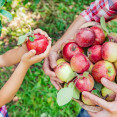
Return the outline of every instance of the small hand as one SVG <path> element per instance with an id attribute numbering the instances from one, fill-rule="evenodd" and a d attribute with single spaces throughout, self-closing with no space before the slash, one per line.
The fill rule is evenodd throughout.
<path id="1" fill-rule="evenodd" d="M 39 29 L 36 29 L 32 32 L 35 34 L 39 33 L 40 34 L 45 36 L 45 38 L 46 36 L 48 40 L 51 41 L 51 39 L 46 32 L 38 28 Z M 22 47 L 23 51 L 28 52 L 27 45 L 26 47 L 26 43 L 28 39 L 27 37 L 26 41 L 22 44 Z"/>
<path id="2" fill-rule="evenodd" d="M 95 113 L 91 112 L 87 112 L 89 113 L 91 117 L 117 117 L 117 88 L 117 84 L 114 83 L 110 81 L 105 78 L 101 78 L 103 79 L 101 81 L 104 86 L 113 91 L 116 93 L 116 96 L 115 101 L 111 102 L 108 102 L 103 99 L 100 98 L 88 92 L 83 92 L 83 95 L 87 97 L 91 100 L 97 105 L 98 105 L 103 108 L 103 110 L 99 112 Z"/>
<path id="3" fill-rule="evenodd" d="M 51 48 L 51 40 L 49 40 L 49 44 L 45 52 L 39 55 L 35 55 L 36 53 L 36 51 L 35 50 L 31 50 L 27 53 L 24 54 L 21 60 L 21 63 L 22 61 L 25 65 L 30 67 L 31 65 L 41 61 L 48 56 L 49 53 Z"/>

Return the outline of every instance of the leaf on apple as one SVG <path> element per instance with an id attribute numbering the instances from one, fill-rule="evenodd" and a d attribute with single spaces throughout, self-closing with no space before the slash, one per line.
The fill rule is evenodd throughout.
<path id="1" fill-rule="evenodd" d="M 57 102 L 59 106 L 62 106 L 66 104 L 72 99 L 73 95 L 73 88 L 62 88 L 57 94 Z"/>
<path id="2" fill-rule="evenodd" d="M 25 41 L 27 37 L 28 36 L 24 35 L 19 37 L 17 45 L 19 45 L 25 42 Z"/>
<path id="3" fill-rule="evenodd" d="M 30 32 L 26 33 L 26 34 L 19 37 L 17 45 L 19 45 L 25 42 L 26 38 L 31 35 L 32 35 L 32 32 Z"/>
<path id="4" fill-rule="evenodd" d="M 84 77 L 88 78 L 89 72 L 84 72 L 83 75 Z"/>
<path id="5" fill-rule="evenodd" d="M 99 90 L 93 90 L 91 93 L 99 97 L 101 97 L 101 95 Z"/>
<path id="6" fill-rule="evenodd" d="M 71 82 L 68 87 L 71 88 L 73 88 L 73 98 L 78 99 L 80 98 L 80 91 L 78 91 L 78 90 L 75 86 L 74 82 Z"/>
<path id="7" fill-rule="evenodd" d="M 28 32 L 26 35 L 27 37 L 33 34 L 31 33 L 33 32 Z"/>
<path id="8" fill-rule="evenodd" d="M 99 83 L 95 81 L 94 86 L 95 89 L 99 91 L 101 91 L 102 87 L 102 84 Z"/>
<path id="9" fill-rule="evenodd" d="M 109 32 L 106 26 L 105 18 L 103 17 L 101 17 L 100 20 L 101 26 L 104 31 L 108 34 L 109 34 Z"/>
<path id="10" fill-rule="evenodd" d="M 34 41 L 34 37 L 29 37 L 29 39 L 32 43 Z"/>

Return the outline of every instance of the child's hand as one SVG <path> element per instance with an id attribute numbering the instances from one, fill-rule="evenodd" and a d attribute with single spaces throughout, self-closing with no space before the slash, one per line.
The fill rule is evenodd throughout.
<path id="1" fill-rule="evenodd" d="M 21 64 L 22 62 L 25 66 L 29 67 L 33 64 L 37 63 L 41 61 L 48 56 L 49 53 L 51 48 L 51 40 L 49 40 L 49 44 L 45 52 L 39 55 L 35 55 L 36 53 L 36 51 L 34 50 L 29 51 L 29 52 L 24 54 L 21 60 Z"/>

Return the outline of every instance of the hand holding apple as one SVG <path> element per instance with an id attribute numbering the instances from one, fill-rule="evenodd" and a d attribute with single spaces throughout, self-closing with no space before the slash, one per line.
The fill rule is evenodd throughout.
<path id="1" fill-rule="evenodd" d="M 103 117 L 101 116 L 105 117 L 109 117 L 107 116 L 112 117 L 116 117 L 117 115 L 117 99 L 116 101 L 117 96 L 113 102 L 108 102 L 103 99 L 99 98 L 99 97 L 94 95 L 90 93 L 85 91 L 84 93 L 83 91 L 83 95 L 89 99 L 94 103 L 97 105 L 98 105 L 103 108 L 102 109 L 102 110 L 98 112 L 87 112 L 91 115 L 89 116 L 96 117 Z M 110 81 L 105 78 L 102 78 L 101 81 L 102 84 L 107 88 L 111 90 L 116 93 L 116 97 L 117 95 L 117 84 L 114 83 Z"/>
<path id="2" fill-rule="evenodd" d="M 46 50 L 49 43 L 50 40 L 51 42 L 51 38 L 47 35 L 48 34 L 40 29 L 36 29 L 33 33 L 33 34 L 28 37 L 27 43 L 27 47 L 29 51 L 33 49 L 36 50 L 36 55 L 38 55 L 42 53 Z"/>

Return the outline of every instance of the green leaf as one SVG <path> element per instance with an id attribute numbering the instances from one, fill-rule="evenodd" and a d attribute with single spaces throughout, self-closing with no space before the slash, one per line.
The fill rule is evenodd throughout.
<path id="1" fill-rule="evenodd" d="M 26 35 L 22 35 L 24 36 L 20 36 L 18 41 L 17 45 L 19 45 L 25 42 L 25 41 L 27 37 Z"/>
<path id="2" fill-rule="evenodd" d="M 34 41 L 34 37 L 29 37 L 29 40 L 33 42 Z"/>
<path id="3" fill-rule="evenodd" d="M 104 31 L 108 33 L 106 34 L 109 34 L 109 32 L 106 26 L 105 18 L 103 17 L 101 17 L 100 20 L 101 26 Z"/>
<path id="4" fill-rule="evenodd" d="M 78 91 L 78 90 L 75 86 L 74 82 L 71 82 L 68 87 L 71 88 L 73 88 L 73 98 L 78 99 L 79 99 L 80 95 L 80 91 Z"/>
<path id="5" fill-rule="evenodd" d="M 28 36 L 32 35 L 32 32 L 29 32 L 25 35 Z"/>
<path id="6" fill-rule="evenodd" d="M 7 0 L 7 2 L 12 2 L 12 0 Z"/>
<path id="7" fill-rule="evenodd" d="M 0 7 L 1 7 L 5 4 L 5 0 L 0 0 Z"/>
<path id="8" fill-rule="evenodd" d="M 0 20 L 0 35 L 1 37 L 2 29 L 2 25 Z"/>
<path id="9" fill-rule="evenodd" d="M 83 75 L 84 77 L 88 78 L 89 72 L 84 72 Z"/>
<path id="10" fill-rule="evenodd" d="M 23 3 L 25 5 L 30 1 L 28 0 L 24 0 Z"/>
<path id="11" fill-rule="evenodd" d="M 66 104 L 72 99 L 73 95 L 73 88 L 64 88 L 60 90 L 57 95 L 57 102 L 59 106 L 62 106 Z"/>
<path id="12" fill-rule="evenodd" d="M 91 93 L 99 97 L 101 97 L 101 94 L 99 90 L 93 90 Z"/>
<path id="13" fill-rule="evenodd" d="M 5 10 L 1 9 L 0 12 L 3 16 L 7 17 L 10 22 L 12 19 L 12 17 L 11 13 Z"/>
<path id="14" fill-rule="evenodd" d="M 102 87 L 102 84 L 99 83 L 95 81 L 94 88 L 99 91 L 101 91 Z"/>
<path id="15" fill-rule="evenodd" d="M 39 0 L 34 0 L 34 3 L 37 4 L 41 1 Z"/>

